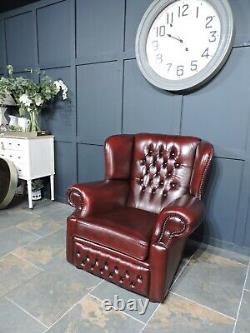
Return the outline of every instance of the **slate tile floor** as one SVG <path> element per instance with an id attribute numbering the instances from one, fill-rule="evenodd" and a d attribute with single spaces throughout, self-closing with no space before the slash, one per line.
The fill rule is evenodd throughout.
<path id="1" fill-rule="evenodd" d="M 149 303 L 145 314 L 127 309 L 120 311 L 114 306 L 110 311 L 105 311 L 103 307 L 103 299 L 114 300 L 115 295 L 126 301 L 132 298 L 145 302 L 146 299 L 77 269 L 67 263 L 65 259 L 65 225 L 66 218 L 71 212 L 71 208 L 63 204 L 44 200 L 36 204 L 34 210 L 29 210 L 25 201 L 21 203 L 13 205 L 8 210 L 0 211 L 0 333 L 85 333 L 113 332 L 128 333 L 132 332 L 159 333 L 170 333 L 174 332 L 191 333 L 250 333 L 250 257 L 212 247 L 202 247 L 194 251 L 188 251 L 181 264 L 171 291 L 164 304 Z"/>

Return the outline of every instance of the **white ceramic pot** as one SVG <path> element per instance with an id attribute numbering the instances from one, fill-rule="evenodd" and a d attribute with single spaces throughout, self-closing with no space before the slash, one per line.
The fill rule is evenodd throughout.
<path id="1" fill-rule="evenodd" d="M 32 200 L 35 201 L 42 199 L 42 195 L 41 190 L 34 190 L 36 191 L 32 190 Z"/>
<path id="2" fill-rule="evenodd" d="M 10 120 L 9 121 L 9 126 L 16 126 L 14 127 L 18 126 L 18 117 L 10 115 L 9 116 Z"/>
<path id="3" fill-rule="evenodd" d="M 26 118 L 19 117 L 18 120 L 18 125 L 21 129 L 22 127 L 22 131 L 25 132 L 29 131 L 30 124 L 30 120 Z"/>

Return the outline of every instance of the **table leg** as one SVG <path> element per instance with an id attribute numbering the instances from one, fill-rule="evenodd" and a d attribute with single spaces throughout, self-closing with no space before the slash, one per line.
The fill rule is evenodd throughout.
<path id="1" fill-rule="evenodd" d="M 54 201 L 54 175 L 52 175 L 50 176 L 50 180 L 51 194 L 51 200 Z"/>
<path id="2" fill-rule="evenodd" d="M 32 195 L 32 180 L 27 180 L 28 196 L 29 208 L 31 209 L 33 208 Z"/>

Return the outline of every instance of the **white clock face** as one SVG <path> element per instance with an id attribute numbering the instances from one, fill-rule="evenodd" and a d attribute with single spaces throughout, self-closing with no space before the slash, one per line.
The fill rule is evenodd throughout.
<path id="1" fill-rule="evenodd" d="M 189 78 L 193 76 L 205 68 L 212 59 L 219 47 L 221 36 L 221 24 L 219 15 L 209 2 L 205 0 L 179 0 L 167 6 L 155 19 L 149 31 L 146 44 L 146 53 L 148 62 L 151 67 L 157 74 L 165 79 L 172 80 L 181 80 Z"/>

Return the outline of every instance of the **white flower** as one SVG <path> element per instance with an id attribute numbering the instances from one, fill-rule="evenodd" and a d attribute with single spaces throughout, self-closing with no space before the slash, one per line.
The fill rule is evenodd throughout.
<path id="1" fill-rule="evenodd" d="M 54 85 L 56 86 L 56 91 L 58 94 L 61 89 L 62 93 L 63 100 L 67 99 L 67 96 L 68 88 L 62 80 L 57 80 L 59 81 L 54 81 Z"/>
<path id="2" fill-rule="evenodd" d="M 44 102 L 40 95 L 39 95 L 35 97 L 35 103 L 37 106 L 41 106 L 43 103 Z"/>
<path id="3" fill-rule="evenodd" d="M 56 86 L 56 93 L 60 93 L 59 92 L 61 88 L 60 82 L 58 81 L 54 81 L 54 85 Z"/>
<path id="4" fill-rule="evenodd" d="M 20 103 L 21 103 L 28 107 L 30 106 L 32 102 L 30 98 L 29 98 L 27 94 L 22 94 L 24 95 L 21 95 L 19 99 Z"/>

